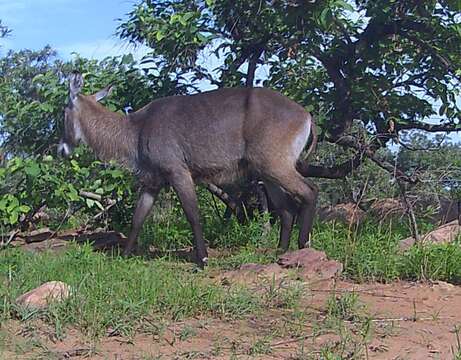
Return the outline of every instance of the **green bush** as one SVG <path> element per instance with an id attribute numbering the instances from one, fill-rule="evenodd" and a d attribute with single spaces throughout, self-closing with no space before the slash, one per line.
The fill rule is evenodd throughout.
<path id="1" fill-rule="evenodd" d="M 121 210 L 121 206 L 129 208 L 133 201 L 133 180 L 130 174 L 111 164 L 104 164 L 98 161 L 92 161 L 77 153 L 77 157 L 69 161 L 55 159 L 50 155 L 34 158 L 25 159 L 18 157 L 11 158 L 5 166 L 0 168 L 0 222 L 4 233 L 19 227 L 25 227 L 39 209 L 46 206 L 48 212 L 58 215 L 51 222 L 51 226 L 64 225 L 74 226 L 79 224 L 68 223 L 69 219 L 79 217 L 83 220 L 91 220 L 94 216 L 102 211 L 113 202 L 120 203 L 120 206 L 111 206 L 110 220 L 120 222 L 127 221 L 126 217 Z M 87 196 L 86 193 L 90 193 L 95 196 Z"/>

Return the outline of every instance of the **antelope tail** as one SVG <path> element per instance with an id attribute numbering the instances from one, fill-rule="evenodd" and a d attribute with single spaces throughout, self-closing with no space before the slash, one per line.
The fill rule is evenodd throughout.
<path id="1" fill-rule="evenodd" d="M 310 144 L 305 157 L 304 157 L 306 161 L 312 153 L 316 150 L 318 140 L 318 136 L 316 126 L 312 117 L 311 118 L 311 133 L 312 137 L 311 144 Z"/>
<path id="2" fill-rule="evenodd" d="M 298 159 L 296 166 L 296 167 L 298 171 L 302 176 L 307 177 L 308 175 L 308 171 L 309 163 L 308 159 L 309 157 L 316 149 L 318 141 L 318 136 L 316 127 L 312 117 L 311 118 L 311 123 L 310 121 L 311 131 L 311 138 L 312 136 L 311 142 L 309 146 L 305 155 L 302 159 Z"/>

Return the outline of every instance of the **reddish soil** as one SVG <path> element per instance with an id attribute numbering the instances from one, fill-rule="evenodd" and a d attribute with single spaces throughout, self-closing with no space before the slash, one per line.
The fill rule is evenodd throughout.
<path id="1" fill-rule="evenodd" d="M 2 326 L 2 331 L 8 333 L 8 343 L 20 342 L 33 337 L 42 344 L 39 353 L 48 354 L 41 358 L 104 359 L 229 359 L 233 353 L 239 359 L 297 359 L 320 358 L 320 350 L 328 347 L 345 358 L 396 359 L 454 359 L 453 353 L 458 351 L 456 329 L 461 323 L 461 287 L 443 283 L 416 283 L 400 282 L 389 284 L 355 284 L 348 282 L 331 280 L 308 284 L 299 310 L 306 314 L 303 322 L 298 320 L 291 309 L 262 310 L 259 315 L 239 320 L 210 319 L 202 318 L 168 324 L 161 333 L 139 333 L 131 338 L 108 336 L 95 343 L 75 330 L 68 330 L 62 340 L 56 340 L 44 325 L 37 331 L 14 320 Z M 326 302 L 333 292 L 339 297 L 351 291 L 357 294 L 360 302 L 364 305 L 360 312 L 371 316 L 371 336 L 364 341 L 360 334 L 363 322 L 353 318 L 342 321 L 352 337 L 340 336 L 338 329 L 327 325 L 326 314 Z M 17 355 L 7 351 L 2 354 L 4 359 L 31 359 L 33 353 Z M 318 336 L 312 336 L 317 328 Z"/>

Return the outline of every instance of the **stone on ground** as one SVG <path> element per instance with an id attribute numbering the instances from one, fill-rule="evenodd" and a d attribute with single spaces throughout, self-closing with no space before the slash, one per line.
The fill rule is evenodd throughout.
<path id="1" fill-rule="evenodd" d="M 285 253 L 279 257 L 278 264 L 283 268 L 294 268 L 299 269 L 301 276 L 307 280 L 311 280 L 315 279 L 320 280 L 327 280 L 338 276 L 343 271 L 343 265 L 339 262 L 333 260 L 329 260 L 324 252 L 309 248 L 308 248 L 298 250 Z"/>
<path id="2" fill-rule="evenodd" d="M 449 223 L 445 224 L 430 232 L 421 236 L 421 241 L 424 243 L 428 243 L 441 244 L 453 242 L 461 233 L 461 225 L 459 225 L 458 220 L 456 220 Z M 401 250 L 406 250 L 415 244 L 415 240 L 412 236 L 401 241 L 399 246 Z"/>
<path id="3" fill-rule="evenodd" d="M 16 304 L 21 306 L 30 308 L 35 309 L 42 309 L 46 307 L 53 302 L 58 302 L 64 300 L 69 297 L 70 293 L 70 289 L 69 285 L 59 281 L 50 281 L 20 296 L 16 300 Z"/>
<path id="4" fill-rule="evenodd" d="M 354 203 L 343 203 L 337 205 L 320 208 L 318 212 L 319 219 L 323 221 L 330 221 L 339 222 L 352 226 L 359 225 L 365 216 L 365 212 L 361 209 Z"/>
<path id="5" fill-rule="evenodd" d="M 277 263 L 265 264 L 267 265 L 250 263 L 241 265 L 239 269 L 226 272 L 221 278 L 222 284 L 239 283 L 259 283 L 262 279 L 266 279 L 278 281 L 287 278 L 291 278 L 295 269 L 298 280 L 311 281 L 331 280 L 336 277 L 342 272 L 343 268 L 342 264 L 336 261 L 328 260 L 326 253 L 308 248 L 299 250 L 288 252 L 280 256 Z"/>

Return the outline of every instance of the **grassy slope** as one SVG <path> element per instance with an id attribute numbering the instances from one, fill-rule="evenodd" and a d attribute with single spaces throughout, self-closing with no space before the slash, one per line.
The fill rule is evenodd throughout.
<path id="1" fill-rule="evenodd" d="M 14 316 L 26 321 L 39 318 L 53 326 L 58 337 L 69 326 L 76 327 L 91 338 L 104 336 L 108 328 L 125 335 L 133 334 L 136 330 L 150 326 L 151 318 L 160 321 L 174 321 L 198 315 L 209 315 L 222 318 L 240 318 L 250 314 L 257 314 L 281 303 L 295 311 L 299 294 L 289 286 L 275 295 L 284 301 L 273 302 L 273 293 L 265 297 L 244 287 L 222 285 L 210 280 L 209 273 L 237 267 L 241 264 L 251 262 L 267 263 L 275 260 L 278 229 L 274 228 L 269 234 L 263 235 L 262 221 L 256 221 L 243 227 L 233 222 L 226 225 L 209 215 L 206 222 L 205 233 L 212 245 L 228 252 L 226 256 L 212 258 L 209 268 L 199 273 L 193 265 L 177 259 L 167 258 L 152 260 L 138 258 L 124 259 L 115 254 L 94 253 L 89 246 L 73 246 L 67 251 L 58 255 L 50 253 L 32 254 L 20 250 L 10 249 L 0 252 L 0 318 L 3 323 Z M 345 266 L 344 276 L 359 281 L 377 280 L 386 282 L 400 278 L 407 279 L 438 279 L 458 283 L 461 279 L 461 250 L 458 243 L 414 248 L 404 254 L 398 254 L 397 241 L 408 235 L 404 225 L 379 225 L 368 222 L 357 231 L 338 224 L 317 224 L 313 236 L 313 247 L 326 251 L 329 257 L 342 261 Z M 14 302 L 15 297 L 49 280 L 61 280 L 71 285 L 75 292 L 67 301 L 52 306 L 46 311 L 37 313 L 16 308 Z M 142 237 L 145 245 L 153 245 L 158 248 L 169 249 L 190 245 L 190 233 L 184 220 L 175 214 L 166 217 L 159 222 L 147 224 Z M 338 299 L 334 299 L 329 309 L 334 313 L 334 304 Z"/>

